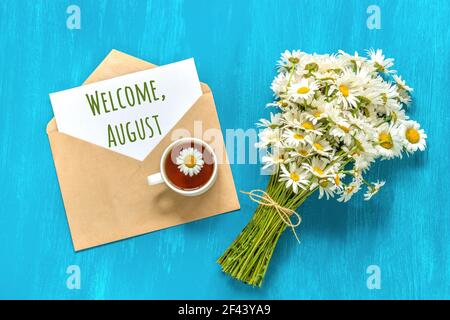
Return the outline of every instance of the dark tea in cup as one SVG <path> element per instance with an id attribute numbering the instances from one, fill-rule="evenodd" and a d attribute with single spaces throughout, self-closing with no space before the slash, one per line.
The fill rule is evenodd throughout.
<path id="1" fill-rule="evenodd" d="M 191 141 L 187 141 L 174 146 L 168 153 L 164 161 L 164 171 L 165 175 L 172 185 L 179 189 L 186 191 L 190 191 L 202 188 L 204 186 L 212 179 L 216 166 L 212 152 L 202 143 Z"/>
<path id="2" fill-rule="evenodd" d="M 218 175 L 218 165 L 216 155 L 213 148 L 204 141 L 196 138 L 186 137 L 172 142 L 164 151 L 160 160 L 160 172 L 147 176 L 147 183 L 151 186 L 163 183 L 178 194 L 189 197 L 198 196 L 208 191 L 214 184 Z"/>

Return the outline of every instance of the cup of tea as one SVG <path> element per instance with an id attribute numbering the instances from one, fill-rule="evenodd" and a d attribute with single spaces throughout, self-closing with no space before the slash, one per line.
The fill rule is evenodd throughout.
<path id="1" fill-rule="evenodd" d="M 217 157 L 212 147 L 202 140 L 195 138 L 188 137 L 177 140 L 171 143 L 164 151 L 160 161 L 160 172 L 151 175 L 147 177 L 148 185 L 154 185 L 164 183 L 172 190 L 184 196 L 195 196 L 203 194 L 211 188 L 216 180 L 218 171 Z"/>

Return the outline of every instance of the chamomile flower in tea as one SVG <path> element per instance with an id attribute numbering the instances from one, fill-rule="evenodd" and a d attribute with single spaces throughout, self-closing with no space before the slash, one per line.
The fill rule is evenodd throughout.
<path id="1" fill-rule="evenodd" d="M 202 168 L 204 164 L 202 153 L 193 147 L 188 147 L 190 148 L 182 149 L 176 159 L 176 163 L 179 169 L 182 173 L 191 177 L 198 174 Z"/>

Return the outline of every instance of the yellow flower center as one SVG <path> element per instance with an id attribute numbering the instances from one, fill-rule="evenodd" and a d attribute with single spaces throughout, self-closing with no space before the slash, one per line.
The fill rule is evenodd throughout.
<path id="1" fill-rule="evenodd" d="M 406 131 L 405 136 L 406 134 L 406 138 L 410 143 L 414 144 L 417 144 L 420 140 L 420 135 L 418 131 L 414 128 L 408 128 Z"/>
<path id="2" fill-rule="evenodd" d="M 319 118 L 322 114 L 323 113 L 317 110 L 315 111 L 314 111 L 313 115 L 315 118 Z"/>
<path id="3" fill-rule="evenodd" d="M 341 92 L 344 97 L 348 97 L 349 95 L 349 88 L 345 85 L 341 84 L 339 87 L 339 91 Z"/>
<path id="4" fill-rule="evenodd" d="M 381 132 L 379 135 L 379 142 L 382 147 L 386 149 L 392 149 L 394 145 L 393 146 L 393 141 L 391 135 L 387 132 Z"/>
<path id="5" fill-rule="evenodd" d="M 314 172 L 320 175 L 323 175 L 324 173 L 324 171 L 322 169 L 318 167 L 314 167 L 313 170 Z"/>
<path id="6" fill-rule="evenodd" d="M 196 165 L 196 160 L 195 156 L 191 155 L 189 155 L 185 157 L 184 162 L 185 166 L 189 168 L 194 168 Z"/>
<path id="7" fill-rule="evenodd" d="M 353 186 L 348 186 L 350 187 L 346 188 L 345 192 L 348 194 L 352 193 L 355 187 Z"/>
<path id="8" fill-rule="evenodd" d="M 328 180 L 324 179 L 323 179 L 319 181 L 319 185 L 324 188 L 326 188 L 328 186 L 329 182 Z"/>
<path id="9" fill-rule="evenodd" d="M 343 125 L 338 125 L 339 128 L 346 133 L 349 133 L 350 130 L 351 129 Z"/>
<path id="10" fill-rule="evenodd" d="M 384 104 L 385 106 L 388 100 L 388 98 L 386 94 L 386 93 L 382 93 L 381 96 Z"/>
<path id="11" fill-rule="evenodd" d="M 288 104 L 285 100 L 281 100 L 277 102 L 277 104 L 283 107 L 287 107 L 288 105 Z"/>
<path id="12" fill-rule="evenodd" d="M 304 138 L 304 136 L 300 134 L 296 133 L 293 135 L 293 137 L 294 139 L 299 140 L 303 140 Z"/>
<path id="13" fill-rule="evenodd" d="M 337 174 L 334 178 L 334 183 L 335 181 L 336 186 L 339 186 L 341 181 L 340 180 L 339 174 L 338 176 Z"/>
<path id="14" fill-rule="evenodd" d="M 314 129 L 314 125 L 309 121 L 305 121 L 307 122 L 302 123 L 301 127 L 307 130 L 312 130 Z"/>
<path id="15" fill-rule="evenodd" d="M 299 61 L 300 60 L 296 57 L 290 57 L 288 58 L 289 62 L 290 62 L 294 64 L 297 64 Z"/>
<path id="16" fill-rule="evenodd" d="M 298 174 L 296 172 L 292 172 L 291 174 L 290 172 L 290 179 L 295 182 L 298 182 L 300 178 Z"/>
<path id="17" fill-rule="evenodd" d="M 308 156 L 308 151 L 304 149 L 302 149 L 298 152 L 301 156 L 306 157 Z"/>
<path id="18" fill-rule="evenodd" d="M 317 150 L 322 151 L 324 149 L 322 145 L 321 144 L 316 142 L 317 143 L 313 143 L 313 145 Z"/>
<path id="19" fill-rule="evenodd" d="M 300 94 L 306 94 L 310 91 L 309 87 L 301 87 L 297 89 L 297 93 Z"/>

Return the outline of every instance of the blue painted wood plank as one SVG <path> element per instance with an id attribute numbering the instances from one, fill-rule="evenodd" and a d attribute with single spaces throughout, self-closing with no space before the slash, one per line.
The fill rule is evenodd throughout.
<path id="1" fill-rule="evenodd" d="M 449 2 L 445 0 L 413 1 L 350 0 L 240 1 L 98 1 L 78 0 L 75 4 L 81 8 L 81 30 L 69 30 L 66 26 L 68 1 L 17 1 L 0 2 L 0 58 L 2 62 L 0 78 L 0 206 L 0 298 L 269 298 L 360 298 L 450 298 L 450 239 L 449 198 L 446 188 L 450 165 L 448 149 L 443 142 L 450 138 L 448 85 L 450 81 Z M 46 123 L 53 116 L 47 93 L 79 85 L 110 50 L 115 48 L 158 64 L 163 64 L 193 56 L 196 60 L 199 76 L 213 88 L 222 129 L 251 128 L 258 119 L 268 114 L 265 104 L 271 100 L 270 84 L 279 54 L 286 49 L 301 49 L 309 52 L 362 51 L 370 47 L 381 48 L 396 60 L 396 68 L 414 88 L 414 104 L 409 113 L 425 127 L 429 135 L 429 150 L 405 159 L 378 163 L 370 176 L 387 180 L 387 185 L 370 204 L 357 197 L 347 204 L 309 199 L 302 208 L 301 245 L 297 245 L 290 233 L 283 235 L 262 289 L 253 289 L 229 279 L 220 272 L 215 260 L 221 254 L 251 217 L 255 205 L 241 195 L 242 210 L 236 212 L 74 254 L 45 130 Z M 238 190 L 265 186 L 266 178 L 259 175 L 259 166 L 234 164 L 232 168 Z M 81 290 L 69 290 L 66 286 L 66 267 L 77 264 L 81 270 Z M 366 269 L 370 264 L 381 267 L 382 290 L 368 290 Z M 381 30 L 369 30 L 366 26 L 367 6 L 377 4 L 381 10 Z"/>

